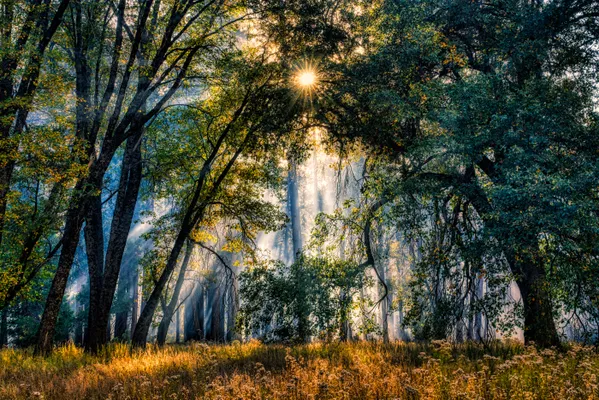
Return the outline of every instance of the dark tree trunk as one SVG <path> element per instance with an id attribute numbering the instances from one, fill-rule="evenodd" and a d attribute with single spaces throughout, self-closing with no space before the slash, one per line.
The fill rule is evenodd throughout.
<path id="1" fill-rule="evenodd" d="M 516 282 L 519 288 L 523 304 L 524 314 L 524 336 L 526 344 L 534 343 L 539 346 L 543 347 L 560 346 L 560 342 L 553 316 L 553 309 L 545 270 L 539 261 L 534 255 L 520 254 L 518 259 L 523 261 L 513 262 L 516 272 Z"/>
<path id="2" fill-rule="evenodd" d="M 175 286 L 173 292 L 171 300 L 166 306 L 164 310 L 162 319 L 158 328 L 157 339 L 158 344 L 162 346 L 165 344 L 166 338 L 171 321 L 179 302 L 180 293 L 184 283 L 186 271 L 189 262 L 193 251 L 194 246 L 192 242 L 188 241 L 184 258 L 182 262 Z"/>
<path id="3" fill-rule="evenodd" d="M 103 320 L 99 320 L 100 315 L 101 303 L 102 282 L 104 270 L 104 241 L 101 194 L 97 194 L 91 201 L 91 203 L 85 225 L 84 233 L 90 280 L 90 290 L 87 332 L 85 342 L 86 350 L 93 344 L 94 346 L 100 343 L 106 343 L 106 328 L 108 321 L 108 316 Z"/>
<path id="4" fill-rule="evenodd" d="M 524 232 L 529 236 L 525 236 L 520 232 L 521 239 L 516 246 L 507 244 L 504 245 L 504 252 L 521 294 L 524 312 L 524 335 L 525 343 L 533 342 L 537 345 L 543 347 L 560 346 L 560 342 L 553 316 L 553 308 L 546 273 L 542 262 L 539 258 L 538 238 L 535 232 Z M 501 224 L 495 219 L 490 217 L 493 212 L 493 207 L 480 187 L 473 183 L 474 171 L 473 166 L 466 169 L 465 180 L 471 186 L 466 190 L 462 189 L 471 202 L 489 230 L 507 233 L 511 232 L 512 228 Z M 502 182 L 496 175 L 487 169 L 487 175 L 499 182 Z"/>
<path id="5" fill-rule="evenodd" d="M 59 312 L 77 247 L 85 213 L 85 200 L 80 197 L 75 197 L 68 211 L 62 240 L 63 244 L 56 271 L 47 297 L 38 332 L 35 354 L 45 355 L 50 353 L 52 349 L 56 323 Z M 85 181 L 75 187 L 75 191 L 81 190 Z"/>
<path id="6" fill-rule="evenodd" d="M 79 346 L 83 344 L 84 338 L 84 326 L 82 314 L 84 313 L 84 305 L 78 303 L 76 306 L 76 315 L 77 319 L 75 328 L 74 333 L 74 343 Z"/>
<path id="7" fill-rule="evenodd" d="M 176 334 L 175 332 L 176 338 L 176 343 L 179 344 L 180 342 L 180 326 L 181 322 L 180 317 L 180 309 L 177 309 L 176 314 Z"/>
<path id="8" fill-rule="evenodd" d="M 0 348 L 1 348 L 8 345 L 8 311 L 6 307 L 5 309 L 3 309 L 0 315 Z"/>
<path id="9" fill-rule="evenodd" d="M 141 148 L 140 144 L 142 129 L 140 129 L 138 134 L 128 138 L 122 164 L 119 186 L 111 227 L 110 236 L 106 254 L 106 262 L 104 268 L 100 270 L 100 275 L 90 286 L 96 285 L 95 290 L 90 290 L 90 296 L 97 296 L 95 300 L 90 297 L 90 308 L 88 325 L 90 333 L 87 337 L 85 345 L 86 350 L 94 353 L 107 343 L 107 338 L 101 333 L 106 330 L 121 267 L 121 263 L 133 218 L 142 177 Z M 88 260 L 92 257 L 103 258 L 103 247 L 96 242 L 94 248 L 87 246 Z M 91 207 L 89 212 L 100 216 L 92 219 L 101 221 L 101 203 L 99 207 Z M 92 301 L 98 306 L 91 308 Z M 86 224 L 90 225 L 90 218 Z M 86 231 L 86 243 L 88 237 Z"/>
<path id="10" fill-rule="evenodd" d="M 109 313 L 108 318 L 108 320 L 105 331 L 106 332 L 106 336 L 105 337 L 106 343 L 112 340 L 112 322 Z"/>
<path id="11" fill-rule="evenodd" d="M 217 342 L 223 342 L 225 338 L 224 331 L 224 317 L 223 312 L 224 310 L 221 293 L 221 288 L 219 284 L 215 284 L 213 291 L 212 300 L 211 317 L 211 321 L 210 340 Z"/>
<path id="12" fill-rule="evenodd" d="M 236 322 L 238 307 L 238 300 L 237 296 L 238 290 L 238 285 L 237 280 L 233 276 L 233 281 L 230 286 L 228 290 L 227 301 L 227 336 L 226 338 L 228 342 L 239 339 L 239 335 L 236 331 Z"/>
<path id="13" fill-rule="evenodd" d="M 122 340 L 126 339 L 127 333 L 127 328 L 129 315 L 128 310 L 124 310 L 116 313 L 114 333 L 114 337 L 118 340 Z"/>
<path id="14" fill-rule="evenodd" d="M 132 299 L 131 295 L 132 291 L 131 281 L 134 273 L 132 264 L 130 261 L 123 270 L 122 268 L 121 271 L 118 283 L 116 296 L 119 306 L 117 311 L 115 314 L 115 331 L 114 335 L 116 340 L 127 340 L 128 325 L 130 306 Z"/>
<path id="15" fill-rule="evenodd" d="M 204 340 L 204 293 L 203 282 L 197 285 L 194 295 L 190 298 L 185 308 L 185 341 L 194 340 Z"/>

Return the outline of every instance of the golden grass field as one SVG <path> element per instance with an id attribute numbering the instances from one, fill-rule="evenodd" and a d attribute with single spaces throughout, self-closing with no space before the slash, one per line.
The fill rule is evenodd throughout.
<path id="1" fill-rule="evenodd" d="M 59 348 L 48 358 L 33 357 L 30 350 L 0 350 L 0 399 L 313 399 L 599 399 L 599 355 L 595 348 L 572 345 L 564 350 L 538 350 L 516 344 L 495 344 L 486 348 L 477 344 L 452 345 L 443 341 L 430 344 L 361 342 L 344 344 L 313 344 L 291 347 L 261 344 L 254 341 L 246 344 L 210 345 L 196 343 L 184 346 L 150 347 L 146 351 L 131 352 L 126 345 L 113 344 L 98 356 L 88 356 L 72 345 Z"/>

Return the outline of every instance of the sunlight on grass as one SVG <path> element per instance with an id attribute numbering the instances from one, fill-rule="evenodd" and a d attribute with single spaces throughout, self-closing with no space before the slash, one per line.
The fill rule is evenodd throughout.
<path id="1" fill-rule="evenodd" d="M 538 350 L 516 344 L 494 344 L 486 348 L 472 343 L 456 346 L 441 341 L 429 345 L 409 343 L 390 343 L 313 344 L 291 347 L 250 342 L 246 344 L 219 345 L 193 344 L 185 346 L 149 347 L 144 351 L 131 352 L 126 345 L 113 344 L 96 357 L 87 355 L 72 345 L 59 348 L 47 359 L 34 357 L 29 350 L 0 350 L 0 399 L 44 398 L 49 399 L 193 399 L 439 399 L 458 398 L 530 399 L 563 398 L 598 399 L 597 374 L 599 370 L 599 357 L 593 349 L 574 345 L 568 351 Z"/>

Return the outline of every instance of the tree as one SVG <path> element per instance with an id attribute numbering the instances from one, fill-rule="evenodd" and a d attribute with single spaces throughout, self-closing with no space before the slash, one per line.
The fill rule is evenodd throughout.
<path id="1" fill-rule="evenodd" d="M 2 3 L 1 25 L 0 76 L 0 153 L 2 157 L 0 161 L 0 244 L 2 243 L 6 212 L 16 163 L 16 154 L 21 143 L 21 137 L 38 88 L 46 52 L 63 19 L 69 0 L 54 2 L 32 1 L 22 8 L 15 1 L 7 0 Z"/>
<path id="2" fill-rule="evenodd" d="M 71 52 L 75 63 L 77 107 L 76 116 L 76 137 L 82 142 L 86 152 L 78 161 L 88 167 L 85 175 L 77 181 L 66 216 L 60 257 L 40 327 L 37 353 L 48 353 L 51 349 L 53 331 L 83 223 L 87 222 L 86 241 L 94 290 L 90 290 L 91 296 L 89 333 L 86 348 L 94 352 L 106 341 L 105 331 L 117 281 L 139 184 L 139 142 L 145 127 L 173 97 L 184 82 L 189 71 L 201 70 L 201 56 L 208 56 L 211 49 L 218 47 L 217 37 L 225 33 L 234 20 L 229 13 L 236 7 L 221 1 L 210 1 L 205 4 L 192 1 L 177 1 L 167 5 L 158 1 L 131 3 L 120 1 L 115 9 L 108 3 L 74 4 L 72 10 L 71 38 L 72 42 Z M 122 185 L 117 196 L 117 209 L 113 221 L 105 266 L 101 233 L 101 196 L 104 176 L 116 152 L 124 142 L 128 143 L 128 154 L 121 170 Z M 138 15 L 134 27 L 129 26 L 125 15 L 130 11 Z M 120 62 L 123 57 L 127 60 L 123 67 Z M 97 31 L 101 40 L 95 41 Z M 105 53 L 105 42 L 110 44 Z"/>
<path id="3" fill-rule="evenodd" d="M 526 341 L 545 346 L 560 344 L 554 319 L 557 311 L 549 285 L 549 271 L 562 268 L 547 261 L 552 258 L 544 242 L 570 243 L 568 251 L 579 251 L 581 257 L 590 249 L 574 244 L 583 239 L 578 233 L 593 230 L 596 223 L 592 209 L 596 199 L 590 177 L 596 174 L 596 161 L 588 151 L 596 146 L 596 119 L 592 106 L 592 67 L 596 54 L 592 44 L 596 38 L 596 4 L 592 2 L 507 3 L 495 4 L 457 2 L 444 5 L 428 1 L 415 6 L 402 2 L 384 3 L 379 37 L 370 35 L 371 54 L 354 64 L 337 65 L 348 78 L 335 91 L 331 104 L 320 116 L 334 137 L 347 141 L 360 140 L 392 163 L 415 166 L 410 173 L 398 175 L 401 181 L 410 180 L 428 185 L 433 193 L 440 191 L 465 199 L 480 219 L 480 228 L 490 255 L 498 248 L 505 268 L 499 273 L 510 274 L 519 286 L 522 297 L 522 313 Z M 566 249 L 558 245 L 552 248 L 557 254 Z"/>
<path id="4" fill-rule="evenodd" d="M 226 215 L 232 216 L 238 223 L 237 229 L 250 239 L 257 227 L 267 230 L 276 229 L 279 214 L 274 206 L 257 200 L 264 185 L 268 185 L 272 164 L 260 165 L 275 154 L 278 146 L 275 133 L 284 128 L 289 114 L 294 110 L 285 109 L 286 102 L 276 103 L 289 97 L 285 86 L 281 86 L 280 70 L 276 64 L 268 62 L 267 53 L 250 54 L 246 57 L 235 51 L 215 77 L 217 79 L 207 100 L 187 110 L 194 113 L 189 122 L 197 125 L 191 144 L 198 147 L 182 148 L 178 142 L 174 148 L 178 156 L 168 158 L 169 162 L 192 161 L 181 169 L 186 180 L 180 182 L 180 176 L 174 175 L 180 190 L 177 196 L 177 205 L 171 215 L 167 215 L 170 234 L 170 247 L 166 253 L 154 287 L 139 318 L 133 337 L 133 346 L 144 346 L 153 316 L 159 304 L 160 298 L 175 268 L 184 243 L 202 225 Z M 188 151 L 198 150 L 198 158 L 189 159 Z M 172 190 L 172 183 L 167 189 Z"/>

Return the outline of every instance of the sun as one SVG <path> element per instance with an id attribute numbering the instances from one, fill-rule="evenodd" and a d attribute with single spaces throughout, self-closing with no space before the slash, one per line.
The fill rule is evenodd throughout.
<path id="1" fill-rule="evenodd" d="M 306 69 L 308 70 L 303 70 L 299 71 L 296 77 L 297 82 L 299 86 L 307 89 L 313 86 L 317 83 L 317 78 L 316 73 L 315 71 L 311 69 Z"/>

